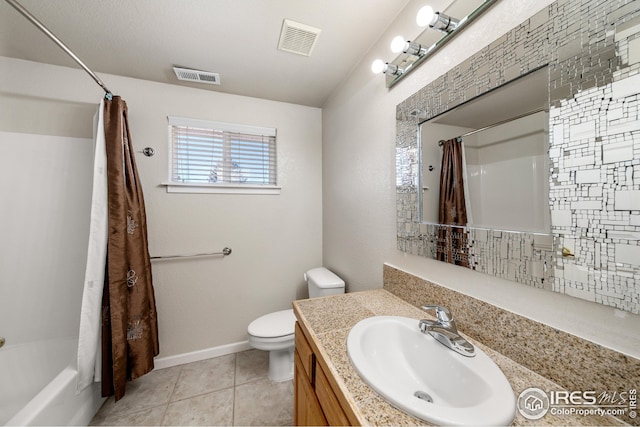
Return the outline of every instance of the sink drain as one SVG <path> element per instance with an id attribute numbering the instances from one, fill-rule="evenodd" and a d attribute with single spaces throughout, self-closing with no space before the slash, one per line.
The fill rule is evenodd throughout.
<path id="1" fill-rule="evenodd" d="M 414 396 L 418 398 L 427 402 L 432 403 L 433 401 L 432 397 L 427 393 L 423 391 L 416 391 L 414 394 Z"/>

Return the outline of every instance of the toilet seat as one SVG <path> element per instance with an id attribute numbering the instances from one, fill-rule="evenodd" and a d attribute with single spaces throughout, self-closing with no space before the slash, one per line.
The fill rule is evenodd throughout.
<path id="1" fill-rule="evenodd" d="M 273 381 L 278 382 L 291 380 L 293 377 L 293 360 L 295 337 L 295 325 L 296 319 L 292 309 L 289 309 L 267 314 L 251 322 L 248 328 L 248 342 L 251 347 L 261 350 L 269 351 L 269 378 Z"/>
<path id="2" fill-rule="evenodd" d="M 285 341 L 294 334 L 296 319 L 292 309 L 289 309 L 267 314 L 258 318 L 249 324 L 248 329 L 248 334 L 253 337 L 274 342 Z"/>

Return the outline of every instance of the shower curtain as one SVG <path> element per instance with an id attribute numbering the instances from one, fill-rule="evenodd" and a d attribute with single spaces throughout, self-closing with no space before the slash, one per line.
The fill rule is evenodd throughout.
<path id="1" fill-rule="evenodd" d="M 439 227 L 438 234 L 437 259 L 461 266 L 469 266 L 468 257 L 467 235 L 464 228 L 467 224 L 467 214 L 465 201 L 463 147 L 461 138 L 455 138 L 444 142 L 440 183 L 439 220 L 439 224 L 444 225 Z"/>
<path id="2" fill-rule="evenodd" d="M 100 335 L 101 306 L 108 235 L 107 224 L 107 178 L 106 173 L 107 165 L 104 128 L 104 100 L 102 100 L 94 121 L 94 161 L 92 199 L 89 237 L 80 322 L 77 361 L 78 374 L 77 389 L 78 394 L 93 382 L 101 380 L 101 372 L 98 348 Z"/>
<path id="3" fill-rule="evenodd" d="M 126 381 L 140 377 L 154 368 L 153 359 L 159 352 L 156 311 L 147 236 L 146 216 L 142 189 L 139 179 L 128 124 L 128 113 L 126 102 L 116 95 L 112 100 L 105 100 L 104 118 L 108 180 L 109 236 L 107 250 L 107 264 L 102 302 L 102 386 L 103 396 L 115 395 L 116 401 L 125 395 Z"/>
<path id="4" fill-rule="evenodd" d="M 110 100 L 105 100 L 101 103 L 104 128 L 97 130 L 97 142 L 103 135 L 106 162 L 103 170 L 96 162 L 94 180 L 102 180 L 106 188 L 106 198 L 95 193 L 92 205 L 92 232 L 95 224 L 93 218 L 101 213 L 107 225 L 104 235 L 107 239 L 100 243 L 99 238 L 104 230 L 97 231 L 95 246 L 106 252 L 106 258 L 95 254 L 96 260 L 87 261 L 92 264 L 92 278 L 86 279 L 83 302 L 88 301 L 93 307 L 83 307 L 83 313 L 91 313 L 81 317 L 81 337 L 85 336 L 83 348 L 79 347 L 78 362 L 82 384 L 79 380 L 78 388 L 88 385 L 93 377 L 91 366 L 101 365 L 101 372 L 95 378 L 101 380 L 103 396 L 115 395 L 116 401 L 124 396 L 127 381 L 141 376 L 153 369 L 153 359 L 159 352 L 155 301 L 148 248 L 145 206 L 129 132 L 127 104 L 119 97 L 115 96 Z M 94 355 L 90 354 L 91 343 L 96 343 L 101 334 L 101 352 Z M 100 270 L 103 276 L 101 291 L 96 291 Z"/>

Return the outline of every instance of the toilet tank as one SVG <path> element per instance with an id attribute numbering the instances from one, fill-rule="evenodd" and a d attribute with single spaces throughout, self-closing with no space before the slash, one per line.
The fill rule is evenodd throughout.
<path id="1" fill-rule="evenodd" d="M 308 270 L 304 275 L 305 280 L 308 284 L 309 298 L 312 298 L 337 294 L 341 294 L 345 292 L 345 282 L 335 274 L 329 270 L 323 267 Z"/>

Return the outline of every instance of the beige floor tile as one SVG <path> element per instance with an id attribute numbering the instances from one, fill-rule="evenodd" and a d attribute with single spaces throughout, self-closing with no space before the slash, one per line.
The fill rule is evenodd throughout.
<path id="1" fill-rule="evenodd" d="M 149 408 L 167 404 L 177 382 L 182 366 L 153 371 L 133 381 L 127 383 L 125 396 L 116 403 L 112 397 L 108 399 L 99 411 L 96 417 L 110 418 L 112 416 L 122 416 L 143 410 Z"/>
<path id="2" fill-rule="evenodd" d="M 233 410 L 234 388 L 226 389 L 170 403 L 161 425 L 170 426 L 208 426 L 231 425 L 233 421 Z"/>
<path id="3" fill-rule="evenodd" d="M 191 363 L 184 365 L 176 385 L 175 390 L 171 398 L 172 402 L 199 395 L 235 386 L 234 385 L 235 367 L 236 354 L 232 354 Z"/>
<path id="4" fill-rule="evenodd" d="M 235 384 L 239 385 L 260 380 L 268 379 L 269 352 L 255 349 L 253 350 L 244 351 L 236 354 L 236 373 Z"/>
<path id="5" fill-rule="evenodd" d="M 256 350 L 242 352 L 156 371 L 127 384 L 127 395 L 116 404 L 109 398 L 93 419 L 91 425 L 128 425 L 133 426 L 162 425 L 291 425 L 293 421 L 293 382 L 275 383 L 268 380 L 268 352 Z"/>
<path id="6" fill-rule="evenodd" d="M 234 425 L 241 426 L 257 425 L 264 426 L 272 426 L 293 425 L 293 381 L 289 381 L 278 383 L 271 382 L 270 380 L 261 380 L 263 381 L 254 382 L 241 385 L 235 387 L 234 420 Z"/>
<path id="7" fill-rule="evenodd" d="M 93 426 L 155 426 L 160 425 L 160 423 L 166 410 L 166 405 L 162 405 L 156 407 L 145 409 L 144 410 L 127 414 L 122 414 L 115 412 L 103 417 L 96 415 L 90 425 Z"/>

